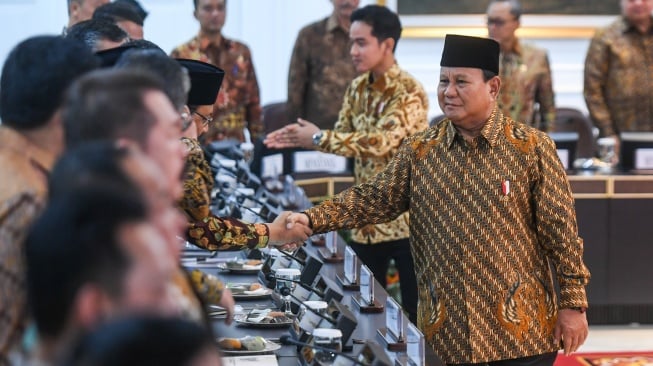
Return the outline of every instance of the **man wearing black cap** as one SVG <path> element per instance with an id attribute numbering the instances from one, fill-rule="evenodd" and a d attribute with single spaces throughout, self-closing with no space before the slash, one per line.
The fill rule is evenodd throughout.
<path id="1" fill-rule="evenodd" d="M 315 233 L 388 221 L 406 210 L 410 212 L 410 238 L 419 290 L 418 324 L 428 343 L 447 364 L 534 365 L 552 365 L 561 346 L 567 354 L 574 351 L 584 342 L 588 331 L 585 310 L 588 305 L 584 288 L 589 280 L 589 273 L 582 261 L 583 242 L 578 236 L 573 200 L 569 184 L 552 140 L 543 132 L 513 120 L 497 109 L 496 100 L 501 84 L 499 77 L 499 46 L 497 42 L 482 38 L 447 35 L 442 56 L 438 100 L 446 118 L 426 131 L 408 138 L 385 170 L 365 183 L 351 188 L 320 205 L 289 217 L 288 225 L 298 222 L 310 225 Z M 560 286 L 560 298 L 557 299 L 552 280 L 554 273 Z"/>

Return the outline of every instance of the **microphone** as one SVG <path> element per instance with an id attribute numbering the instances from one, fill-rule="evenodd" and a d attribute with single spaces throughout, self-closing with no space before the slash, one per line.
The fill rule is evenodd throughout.
<path id="1" fill-rule="evenodd" d="M 339 351 L 334 350 L 329 348 L 320 346 L 298 341 L 293 338 L 288 334 L 280 336 L 279 340 L 282 345 L 293 345 L 301 347 L 306 347 L 317 350 L 326 351 L 335 354 L 344 358 L 354 363 L 352 365 L 359 365 L 366 366 L 368 365 L 358 360 L 352 356 Z"/>
<path id="2" fill-rule="evenodd" d="M 328 322 L 333 325 L 335 325 L 335 320 L 329 317 L 318 312 L 309 306 L 305 306 L 308 311 L 309 311 L 320 318 Z M 280 290 L 280 294 L 284 296 L 289 296 L 297 301 L 299 302 L 297 303 L 303 304 L 303 301 L 298 298 L 292 294 L 292 292 L 290 288 L 284 286 Z"/>
<path id="3" fill-rule="evenodd" d="M 298 280 L 289 279 L 277 277 L 272 273 L 267 273 L 269 274 L 265 277 L 269 281 L 274 281 L 278 280 L 296 283 L 297 284 L 308 291 L 314 293 L 320 297 L 323 298 L 325 297 L 325 294 L 319 290 L 315 288 L 313 288 L 306 284 Z"/>
<path id="4" fill-rule="evenodd" d="M 284 256 L 295 261 L 301 265 L 304 266 L 306 266 L 306 262 L 305 261 L 301 259 L 296 257 L 293 255 L 282 250 L 279 250 L 280 253 Z M 305 244 L 301 245 L 304 246 Z"/>

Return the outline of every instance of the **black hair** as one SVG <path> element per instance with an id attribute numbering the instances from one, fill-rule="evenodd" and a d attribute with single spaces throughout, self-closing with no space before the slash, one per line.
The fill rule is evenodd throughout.
<path id="1" fill-rule="evenodd" d="M 122 184 L 96 179 L 88 184 L 80 184 L 62 193 L 52 197 L 41 216 L 35 220 L 27 235 L 26 244 L 27 291 L 30 310 L 39 332 L 42 336 L 54 338 L 61 335 L 69 321 L 77 293 L 85 284 L 92 283 L 103 289 L 108 295 L 117 298 L 122 294 L 124 284 L 123 279 L 132 263 L 119 238 L 119 231 L 126 225 L 146 220 L 146 207 L 144 201 L 137 192 L 125 190 Z"/>
<path id="2" fill-rule="evenodd" d="M 145 103 L 145 94 L 151 91 L 159 91 L 165 93 L 163 83 L 160 79 L 151 73 L 139 70 L 121 69 L 102 69 L 90 73 L 81 78 L 71 86 L 63 107 L 63 117 L 67 147 L 73 147 L 84 141 L 101 140 L 115 140 L 121 138 L 127 138 L 135 141 L 144 147 L 152 125 L 157 121 Z"/>
<path id="3" fill-rule="evenodd" d="M 66 34 L 66 38 L 73 39 L 86 45 L 91 50 L 95 51 L 99 41 L 106 40 L 114 42 L 122 42 L 128 39 L 129 37 L 127 33 L 113 22 L 105 19 L 100 19 L 94 18 L 77 23 L 70 27 Z"/>
<path id="4" fill-rule="evenodd" d="M 144 24 L 144 19 L 139 13 L 135 6 L 127 2 L 110 2 L 96 8 L 91 19 L 101 19 L 114 22 L 125 21 L 130 21 L 141 26 Z"/>
<path id="5" fill-rule="evenodd" d="M 134 49 L 145 50 L 156 50 L 164 55 L 167 55 L 165 51 L 159 46 L 153 42 L 150 41 L 145 39 L 137 39 L 131 40 L 131 39 L 125 43 L 124 46 L 126 46 L 130 47 Z"/>
<path id="6" fill-rule="evenodd" d="M 513 15 L 513 16 L 515 20 L 519 20 L 522 14 L 522 8 L 521 3 L 517 0 L 492 0 L 490 3 L 491 6 L 494 3 L 508 3 L 510 6 L 510 14 Z"/>
<path id="7" fill-rule="evenodd" d="M 127 68 L 135 70 L 142 70 L 151 72 L 159 77 L 164 85 L 165 92 L 177 110 L 181 110 L 186 103 L 188 90 L 190 89 L 190 82 L 188 75 L 179 63 L 164 53 L 161 53 L 157 50 L 148 50 L 132 49 L 123 54 L 114 67 L 117 68 Z"/>
<path id="8" fill-rule="evenodd" d="M 124 2 L 133 5 L 136 10 L 140 16 L 143 20 L 143 21 L 147 18 L 148 14 L 148 13 L 137 0 L 114 0 L 115 3 L 122 2 Z"/>
<path id="9" fill-rule="evenodd" d="M 492 71 L 484 69 L 482 69 L 482 71 L 484 82 L 486 82 L 498 75 L 498 74 Z"/>
<path id="10" fill-rule="evenodd" d="M 217 352 L 213 338 L 208 330 L 199 324 L 186 319 L 144 316 L 129 317 L 107 323 L 81 338 L 77 345 L 73 347 L 72 353 L 67 361 L 59 366 L 112 366 L 116 365 L 129 366 L 155 365 L 160 366 L 178 366 L 189 365 L 191 361 L 206 351 Z"/>
<path id="11" fill-rule="evenodd" d="M 0 82 L 0 118 L 4 125 L 21 130 L 27 130 L 41 127 L 49 121 L 61 105 L 65 92 L 71 83 L 79 76 L 98 67 L 98 62 L 92 53 L 81 44 L 58 36 L 39 36 L 26 39 L 15 46 L 8 56 L 3 67 Z"/>
<path id="12" fill-rule="evenodd" d="M 356 21 L 361 21 L 371 26 L 372 30 L 372 35 L 380 42 L 384 41 L 385 39 L 392 38 L 394 41 L 393 53 L 395 51 L 402 31 L 401 24 L 398 15 L 387 8 L 388 7 L 377 5 L 367 5 L 367 6 L 357 9 L 351 14 L 350 19 L 352 23 Z"/>
<path id="13" fill-rule="evenodd" d="M 199 0 L 193 0 L 194 9 L 196 12 L 199 2 Z M 226 8 L 227 0 L 224 0 L 224 4 Z"/>

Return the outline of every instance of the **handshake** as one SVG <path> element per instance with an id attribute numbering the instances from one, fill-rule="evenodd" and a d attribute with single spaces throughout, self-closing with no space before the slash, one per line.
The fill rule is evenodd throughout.
<path id="1" fill-rule="evenodd" d="M 281 250 L 292 250 L 299 246 L 312 235 L 312 230 L 309 225 L 308 215 L 301 213 L 296 213 L 288 211 L 282 211 L 272 223 L 266 224 L 269 231 L 269 239 L 268 246 L 272 246 Z"/>

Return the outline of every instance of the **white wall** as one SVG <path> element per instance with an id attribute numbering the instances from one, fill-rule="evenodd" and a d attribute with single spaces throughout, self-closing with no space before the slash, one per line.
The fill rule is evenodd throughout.
<path id="1" fill-rule="evenodd" d="M 224 35 L 243 41 L 251 47 L 261 90 L 262 104 L 285 100 L 287 72 L 290 55 L 297 32 L 303 25 L 326 16 L 333 9 L 329 0 L 229 0 L 227 18 Z M 3 62 L 11 48 L 20 41 L 32 35 L 60 33 L 67 21 L 66 0 L 0 0 L 0 61 Z M 586 108 L 582 97 L 582 76 L 583 64 L 589 40 L 576 38 L 543 38 L 527 40 L 548 49 L 554 73 L 553 78 L 557 106 L 577 107 L 585 112 Z M 169 51 L 175 46 L 188 40 L 196 34 L 198 26 L 192 15 L 193 9 L 192 0 L 140 0 L 150 14 L 146 21 L 145 37 L 161 46 L 164 50 Z M 435 94 L 443 38 L 403 38 L 398 45 L 397 57 L 400 64 L 422 82 L 430 97 L 430 117 L 440 113 Z M 456 25 L 457 19 L 437 17 L 429 21 L 444 25 Z M 375 3 L 375 0 L 362 0 L 361 4 Z M 388 6 L 394 6 L 394 0 L 388 0 Z M 403 21 L 405 27 L 412 25 L 407 21 Z M 482 24 L 483 18 L 474 19 Z"/>

